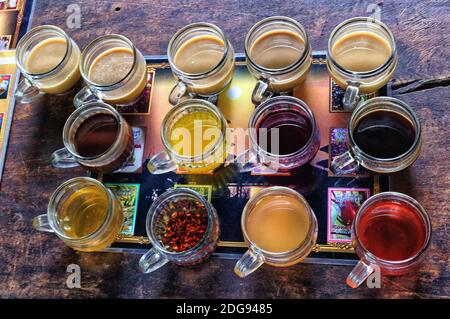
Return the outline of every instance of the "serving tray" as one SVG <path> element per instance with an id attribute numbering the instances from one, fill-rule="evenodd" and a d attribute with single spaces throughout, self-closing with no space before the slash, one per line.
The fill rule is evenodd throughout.
<path id="1" fill-rule="evenodd" d="M 317 216 L 319 229 L 316 247 L 305 261 L 311 263 L 344 264 L 354 264 L 357 259 L 351 244 L 350 233 L 352 217 L 364 200 L 375 193 L 389 190 L 389 177 L 385 175 L 370 174 L 362 169 L 351 175 L 333 175 L 329 169 L 330 158 L 347 150 L 346 141 L 347 135 L 346 126 L 350 114 L 342 109 L 343 91 L 333 83 L 327 72 L 325 52 L 315 51 L 313 55 L 313 65 L 305 82 L 291 93 L 307 103 L 313 111 L 321 133 L 320 149 L 315 158 L 296 175 L 275 174 L 262 170 L 251 173 L 238 173 L 234 165 L 227 165 L 210 174 L 185 174 L 181 171 L 152 176 L 146 168 L 148 158 L 163 149 L 160 137 L 160 127 L 164 116 L 171 107 L 168 101 L 169 92 L 175 83 L 166 56 L 146 56 L 148 68 L 148 84 L 143 96 L 135 105 L 119 110 L 133 127 L 135 140 L 135 153 L 133 159 L 122 170 L 109 174 L 95 176 L 114 191 L 123 204 L 126 218 L 122 232 L 113 245 L 105 251 L 143 253 L 151 247 L 145 231 L 145 220 L 149 207 L 158 195 L 173 187 L 189 187 L 202 193 L 213 205 L 219 214 L 221 225 L 220 241 L 214 255 L 221 258 L 239 258 L 246 250 L 240 227 L 241 213 L 250 196 L 260 188 L 277 185 L 290 187 L 304 195 Z M 239 53 L 236 57 L 236 69 L 232 83 L 218 98 L 216 104 L 227 120 L 230 128 L 247 128 L 248 120 L 255 107 L 251 101 L 251 93 L 256 82 L 247 71 L 245 57 Z M 389 84 L 374 95 L 390 95 Z"/>

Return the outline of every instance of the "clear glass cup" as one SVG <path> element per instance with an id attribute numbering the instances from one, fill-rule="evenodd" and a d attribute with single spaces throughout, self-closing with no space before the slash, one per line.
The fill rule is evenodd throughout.
<path id="1" fill-rule="evenodd" d="M 169 64 L 174 75 L 178 81 L 171 91 L 169 97 L 169 102 L 173 105 L 177 105 L 187 94 L 191 97 L 199 96 L 203 97 L 212 98 L 221 93 L 228 85 L 231 81 L 234 73 L 234 49 L 220 28 L 212 24 L 203 22 L 189 24 L 179 30 L 172 38 L 169 43 L 167 53 Z M 180 49 L 188 43 L 196 38 L 200 39 L 203 37 L 210 37 L 218 39 L 223 45 L 223 56 L 217 65 L 206 71 L 198 73 L 190 73 L 182 71 L 177 64 L 175 58 Z M 200 46 L 195 54 L 199 54 L 203 50 L 210 50 L 210 47 Z"/>
<path id="2" fill-rule="evenodd" d="M 29 103 L 43 93 L 54 94 L 64 94 L 71 91 L 80 80 L 79 64 L 80 56 L 80 50 L 75 42 L 61 29 L 55 26 L 49 25 L 42 25 L 34 28 L 24 35 L 17 45 L 16 52 L 16 60 L 19 68 L 25 78 L 19 84 L 15 93 L 17 100 L 23 103 Z M 42 54 L 46 54 L 56 46 L 60 47 L 61 45 L 65 46 L 65 52 L 61 57 L 54 55 L 48 56 L 46 62 L 51 69 L 43 68 L 41 60 L 38 64 L 33 64 L 31 58 Z"/>
<path id="3" fill-rule="evenodd" d="M 351 115 L 348 125 L 348 139 L 349 151 L 333 158 L 331 165 L 332 171 L 338 174 L 346 174 L 351 173 L 357 170 L 360 165 L 369 170 L 380 173 L 393 173 L 404 169 L 413 164 L 420 154 L 422 141 L 420 121 L 412 109 L 404 102 L 394 98 L 388 97 L 375 97 L 364 102 L 358 105 Z M 370 114 L 378 111 L 390 111 L 401 115 L 410 122 L 414 128 L 415 134 L 415 139 L 409 150 L 399 156 L 392 158 L 377 158 L 368 154 L 362 150 L 355 141 L 354 134 L 354 130 L 361 119 Z"/>
<path id="4" fill-rule="evenodd" d="M 302 25 L 293 19 L 282 16 L 274 16 L 262 20 L 255 24 L 246 35 L 244 48 L 247 61 L 247 66 L 250 72 L 258 81 L 254 89 L 252 96 L 252 100 L 255 105 L 270 97 L 275 93 L 285 94 L 290 92 L 304 81 L 308 73 L 312 63 L 312 53 L 307 32 Z M 262 66 L 255 62 L 250 50 L 254 44 L 261 36 L 273 31 L 285 31 L 292 32 L 300 37 L 304 43 L 304 51 L 298 60 L 294 63 L 285 67 L 274 69 L 270 69 Z M 273 45 L 285 46 L 290 44 L 274 40 Z"/>
<path id="5" fill-rule="evenodd" d="M 161 138 L 165 150 L 154 155 L 149 161 L 147 167 L 152 174 L 160 174 L 175 170 L 179 168 L 190 173 L 207 173 L 221 166 L 225 161 L 227 155 L 226 150 L 227 146 L 226 141 L 227 130 L 228 126 L 226 120 L 216 106 L 206 100 L 193 99 L 180 102 L 169 111 L 163 120 L 161 127 Z M 199 113 L 207 114 L 217 122 L 220 126 L 214 127 L 211 135 L 218 136 L 213 145 L 205 149 L 201 149 L 201 154 L 197 155 L 184 155 L 178 152 L 170 142 L 171 135 L 179 132 L 182 139 L 181 143 L 193 141 L 194 147 L 198 146 L 203 148 L 203 142 L 210 134 L 209 128 L 200 130 L 197 136 L 193 139 L 191 134 L 197 134 L 195 130 L 193 132 L 186 127 L 175 127 L 180 119 L 184 117 L 191 116 Z M 202 118 L 201 117 L 198 120 L 201 125 Z"/>
<path id="6" fill-rule="evenodd" d="M 275 171 L 284 172 L 293 172 L 313 159 L 319 149 L 320 143 L 320 132 L 313 113 L 306 103 L 294 97 L 286 96 L 278 96 L 266 100 L 257 107 L 249 119 L 248 130 L 250 141 L 250 148 L 245 152 L 237 157 L 236 161 L 240 166 L 240 171 L 243 172 L 251 171 L 265 165 Z M 258 136 L 267 135 L 267 128 L 262 128 L 262 126 L 270 117 L 274 118 L 273 123 L 274 128 L 283 124 L 295 124 L 298 120 L 309 121 L 311 128 L 311 134 L 305 145 L 293 153 L 280 155 L 268 152 L 258 141 Z M 268 144 L 267 139 L 260 139 Z M 272 145 L 280 140 L 276 141 L 272 141 Z"/>
<path id="7" fill-rule="evenodd" d="M 205 198 L 198 193 L 190 189 L 180 188 L 175 189 L 170 189 L 156 199 L 149 209 L 146 220 L 146 232 L 153 247 L 145 254 L 141 258 L 139 262 L 139 266 L 142 272 L 147 273 L 153 272 L 166 264 L 170 262 L 183 266 L 187 266 L 200 263 L 209 257 L 214 251 L 217 246 L 220 231 L 219 218 L 215 209 Z M 206 208 L 208 221 L 206 232 L 200 242 L 195 246 L 185 251 L 179 252 L 175 252 L 167 249 L 163 244 L 159 238 L 160 221 L 163 220 L 167 212 L 166 208 L 172 203 L 184 199 L 192 199 L 198 201 Z"/>
<path id="8" fill-rule="evenodd" d="M 124 219 L 121 205 L 112 192 L 97 180 L 86 177 L 78 177 L 69 180 L 60 185 L 51 196 L 48 207 L 47 214 L 39 215 L 33 219 L 33 226 L 36 230 L 54 233 L 67 245 L 76 250 L 89 252 L 94 251 L 100 251 L 110 246 L 115 240 L 121 231 Z M 97 214 L 101 208 L 101 220 L 96 221 L 99 227 L 84 235 L 86 231 L 83 227 L 91 227 L 94 215 L 83 216 L 82 212 L 90 207 L 97 207 Z M 77 235 L 77 231 L 82 232 L 82 236 Z M 87 219 L 90 223 L 86 224 Z M 80 191 L 84 193 L 79 195 Z"/>
<path id="9" fill-rule="evenodd" d="M 378 267 L 382 274 L 391 275 L 401 275 L 413 271 L 423 258 L 426 251 L 430 243 L 432 231 L 430 217 L 421 205 L 414 199 L 404 194 L 393 192 L 384 192 L 375 195 L 366 200 L 360 208 L 353 223 L 352 230 L 352 240 L 357 254 L 360 260 L 353 270 L 348 276 L 346 282 L 350 287 L 355 288 L 360 286 Z M 388 260 L 378 257 L 369 249 L 362 244 L 361 239 L 362 232 L 367 231 L 367 229 L 361 227 L 361 221 L 366 214 L 400 214 L 402 211 L 394 209 L 390 212 L 385 209 L 379 208 L 375 211 L 370 212 L 371 208 L 380 203 L 393 203 L 396 205 L 403 205 L 415 212 L 423 224 L 424 228 L 424 241 L 418 252 L 406 259 L 402 260 Z"/>
<path id="10" fill-rule="evenodd" d="M 260 191 L 249 200 L 244 209 L 241 218 L 241 227 L 244 238 L 249 248 L 248 250 L 235 265 L 234 272 L 240 277 L 245 277 L 252 273 L 265 263 L 277 267 L 287 267 L 298 263 L 308 256 L 316 244 L 318 229 L 317 219 L 313 211 L 303 196 L 294 190 L 284 187 L 275 186 L 264 189 Z M 278 196 L 280 195 L 289 196 L 300 202 L 306 210 L 309 217 L 309 224 L 307 230 L 307 234 L 304 240 L 294 249 L 284 252 L 272 252 L 266 251 L 257 246 L 249 236 L 247 228 L 247 222 L 258 203 L 262 199 L 267 196 Z"/>
<path id="11" fill-rule="evenodd" d="M 78 92 L 74 98 L 74 106 L 78 107 L 89 101 L 101 101 L 113 105 L 124 106 L 134 104 L 142 95 L 147 83 L 147 70 L 145 58 L 129 39 L 121 35 L 113 34 L 99 37 L 88 44 L 81 54 L 80 67 L 81 74 L 86 85 L 83 89 Z M 114 78 L 115 83 L 100 83 L 92 78 L 92 74 L 90 74 L 92 67 L 107 56 L 119 52 L 128 52 L 133 59 L 131 67 L 126 75 L 122 78 L 118 80 Z M 127 56 L 118 57 L 112 58 L 108 67 L 108 72 L 113 72 L 118 68 L 128 67 L 128 63 L 124 64 L 129 57 Z"/>
<path id="12" fill-rule="evenodd" d="M 345 90 L 343 101 L 344 110 L 353 110 L 360 99 L 360 94 L 367 94 L 374 93 L 385 85 L 392 77 L 396 69 L 398 58 L 396 44 L 393 34 L 385 24 L 371 17 L 356 17 L 347 20 L 338 25 L 332 32 L 328 40 L 327 55 L 327 64 L 328 70 L 335 83 Z M 372 33 L 380 37 L 390 45 L 391 54 L 387 60 L 380 66 L 370 71 L 360 72 L 349 70 L 337 63 L 332 50 L 336 42 L 354 32 L 365 32 Z"/>
<path id="13" fill-rule="evenodd" d="M 112 172 L 120 168 L 129 161 L 133 154 L 134 148 L 134 141 L 131 127 L 121 115 L 119 112 L 109 105 L 101 102 L 90 102 L 84 104 L 73 112 L 69 117 L 66 122 L 63 129 L 63 142 L 65 147 L 56 151 L 52 155 L 52 165 L 57 168 L 68 168 L 75 167 L 79 165 L 91 171 L 99 173 L 107 173 Z M 117 133 L 114 141 L 108 149 L 104 152 L 94 156 L 82 156 L 77 149 L 77 135 L 78 129 L 85 121 L 99 115 L 109 115 L 113 116 L 117 124 Z"/>

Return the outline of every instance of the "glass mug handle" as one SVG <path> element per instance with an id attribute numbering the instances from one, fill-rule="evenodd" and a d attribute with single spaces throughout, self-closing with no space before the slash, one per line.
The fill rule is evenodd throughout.
<path id="1" fill-rule="evenodd" d="M 52 228 L 50 227 L 47 214 L 43 214 L 33 218 L 32 224 L 33 228 L 39 231 L 48 232 L 49 232 L 53 233 L 54 232 Z"/>
<path id="2" fill-rule="evenodd" d="M 344 110 L 348 111 L 352 111 L 355 107 L 356 105 L 359 101 L 359 88 L 360 84 L 356 82 L 348 82 L 348 85 L 344 94 L 343 100 L 343 104 Z"/>
<path id="3" fill-rule="evenodd" d="M 352 288 L 356 288 L 360 286 L 374 271 L 375 270 L 373 266 L 364 262 L 360 260 L 357 265 L 356 265 L 348 276 L 346 280 L 347 285 L 348 285 Z"/>
<path id="4" fill-rule="evenodd" d="M 252 96 L 252 102 L 256 105 L 260 104 L 260 103 L 266 99 L 270 98 L 273 94 L 272 92 L 268 90 L 269 88 L 269 82 L 268 80 L 264 78 L 260 78 L 257 83 L 253 91 Z"/>
<path id="5" fill-rule="evenodd" d="M 154 271 L 160 268 L 169 262 L 169 261 L 164 255 L 159 252 L 154 248 L 152 248 L 140 258 L 139 263 L 139 267 L 142 273 L 149 273 Z"/>
<path id="6" fill-rule="evenodd" d="M 60 149 L 53 152 L 51 160 L 52 166 L 56 168 L 70 168 L 79 166 L 79 165 L 74 156 L 73 156 L 65 147 Z"/>
<path id="7" fill-rule="evenodd" d="M 74 96 L 73 100 L 73 104 L 75 108 L 78 108 L 87 102 L 95 101 L 96 102 L 102 102 L 102 100 L 95 95 L 87 86 L 85 86 Z"/>
<path id="8" fill-rule="evenodd" d="M 243 278 L 249 275 L 259 268 L 259 267 L 263 265 L 264 261 L 264 257 L 261 255 L 249 249 L 240 259 L 236 264 L 234 268 L 234 270 L 235 274 L 242 278 Z"/>
<path id="9" fill-rule="evenodd" d="M 16 90 L 15 95 L 16 99 L 21 103 L 29 103 L 31 102 L 40 95 L 43 94 L 39 90 L 35 85 L 31 83 L 31 81 L 26 78 L 25 78 L 20 81 Z"/>
<path id="10" fill-rule="evenodd" d="M 183 97 L 184 96 L 186 95 L 187 91 L 187 87 L 185 83 L 181 81 L 178 81 L 176 85 L 174 86 L 170 92 L 169 97 L 169 103 L 173 105 L 175 105 L 179 103 Z"/>
<path id="11" fill-rule="evenodd" d="M 177 168 L 177 165 L 175 161 L 170 158 L 169 154 L 165 151 L 161 151 L 153 156 L 149 161 L 147 165 L 147 168 L 151 174 L 161 174 L 173 171 Z"/>
<path id="12" fill-rule="evenodd" d="M 252 150 L 248 149 L 243 153 L 237 156 L 236 161 L 236 162 L 239 166 L 239 172 L 250 172 L 256 168 L 257 168 L 263 165 L 259 160 L 258 157 Z"/>
<path id="13" fill-rule="evenodd" d="M 332 162 L 331 163 L 331 168 L 334 174 L 349 174 L 354 172 L 359 168 L 359 164 L 352 154 L 351 151 L 346 151 L 346 152 L 333 158 Z"/>

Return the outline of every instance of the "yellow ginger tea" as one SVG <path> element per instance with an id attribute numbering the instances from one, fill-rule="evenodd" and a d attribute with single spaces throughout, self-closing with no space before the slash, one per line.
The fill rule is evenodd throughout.
<path id="1" fill-rule="evenodd" d="M 192 161 L 187 164 L 181 164 L 181 169 L 191 172 L 202 173 L 211 171 L 219 166 L 223 163 L 224 154 L 223 149 L 223 141 L 216 151 L 211 154 L 206 154 L 213 150 L 215 146 L 222 137 L 222 127 L 220 119 L 214 113 L 204 110 L 197 110 L 193 112 L 185 113 L 174 122 L 170 128 L 167 135 L 170 146 L 175 154 L 184 157 L 193 157 L 204 156 L 200 161 Z"/>

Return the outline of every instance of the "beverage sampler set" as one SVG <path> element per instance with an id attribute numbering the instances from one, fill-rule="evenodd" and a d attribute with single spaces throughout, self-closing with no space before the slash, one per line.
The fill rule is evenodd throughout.
<path id="1" fill-rule="evenodd" d="M 24 76 L 16 91 L 16 98 L 27 103 L 42 94 L 64 94 L 72 90 L 82 77 L 86 85 L 73 98 L 75 110 L 68 118 L 63 130 L 64 148 L 53 152 L 52 165 L 64 168 L 80 165 L 90 171 L 91 177 L 80 177 L 64 182 L 51 196 L 47 214 L 36 217 L 32 225 L 39 230 L 53 232 L 70 247 L 82 251 L 147 251 L 139 261 L 142 272 L 152 272 L 169 262 L 185 266 L 199 263 L 212 254 L 241 256 L 234 269 L 239 277 L 245 277 L 264 264 L 280 267 L 290 266 L 308 258 L 345 260 L 360 259 L 346 281 L 352 287 L 358 287 L 378 266 L 384 274 L 401 274 L 411 270 L 422 258 L 430 242 L 431 226 L 429 216 L 418 202 L 406 195 L 388 191 L 388 173 L 397 172 L 411 165 L 418 157 L 422 140 L 419 120 L 410 107 L 401 101 L 384 95 L 389 95 L 389 82 L 397 66 L 397 51 L 393 35 L 384 24 L 371 18 L 353 18 L 338 25 L 329 37 L 327 53 L 312 52 L 306 30 L 295 20 L 285 17 L 270 17 L 255 24 L 245 37 L 245 55 L 235 54 L 233 47 L 218 27 L 208 23 L 193 23 L 179 30 L 170 40 L 167 57 L 145 58 L 126 37 L 118 35 L 103 36 L 92 41 L 82 52 L 64 31 L 54 26 L 39 26 L 28 32 L 17 45 L 17 63 Z"/>

